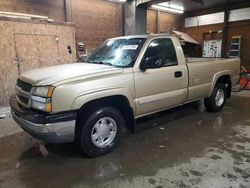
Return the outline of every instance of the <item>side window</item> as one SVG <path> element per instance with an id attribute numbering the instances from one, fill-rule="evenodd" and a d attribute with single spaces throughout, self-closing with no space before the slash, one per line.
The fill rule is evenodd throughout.
<path id="1" fill-rule="evenodd" d="M 147 60 L 145 59 L 152 57 L 157 57 L 162 59 L 163 61 L 163 66 L 171 66 L 178 65 L 178 63 L 174 45 L 173 44 L 171 39 L 167 38 L 163 38 L 161 39 L 156 39 L 151 42 L 148 47 L 144 55 L 144 56 L 143 60 Z"/>

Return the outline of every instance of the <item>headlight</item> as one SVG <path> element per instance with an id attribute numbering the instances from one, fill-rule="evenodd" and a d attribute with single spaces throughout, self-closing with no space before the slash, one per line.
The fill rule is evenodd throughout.
<path id="1" fill-rule="evenodd" d="M 42 111 L 47 112 L 51 112 L 52 110 L 52 103 L 51 99 L 53 92 L 55 88 L 51 86 L 46 86 L 42 87 L 34 87 L 32 88 L 31 97 L 31 108 Z"/>
<path id="2" fill-rule="evenodd" d="M 33 87 L 32 90 L 32 95 L 44 97 L 52 97 L 53 92 L 54 88 L 55 87 L 49 86 L 46 86 L 42 87 Z"/>

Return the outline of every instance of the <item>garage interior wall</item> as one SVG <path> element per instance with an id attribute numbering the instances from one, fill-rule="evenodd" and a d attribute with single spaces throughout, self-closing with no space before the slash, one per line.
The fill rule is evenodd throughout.
<path id="1" fill-rule="evenodd" d="M 92 50 L 102 43 L 105 39 L 113 37 L 121 36 L 123 33 L 123 25 L 122 4 L 101 0 L 66 0 L 67 4 L 67 20 L 72 22 L 75 24 L 76 32 L 76 37 L 77 41 L 81 41 L 85 44 L 88 51 Z M 34 0 L 0 0 L 0 11 L 18 12 L 22 13 L 42 15 L 52 18 L 57 22 L 65 22 L 64 4 L 64 0 Z M 154 10 L 148 10 L 147 23 L 147 33 L 158 33 L 167 32 L 170 28 L 174 28 L 179 31 L 182 31 L 183 25 L 183 16 Z"/>
<path id="2" fill-rule="evenodd" d="M 183 26 L 184 18 L 182 15 L 168 13 L 166 12 L 158 11 L 150 9 L 147 12 L 147 33 L 161 33 L 168 32 L 170 28 L 171 29 L 174 29 L 178 31 L 182 31 L 183 30 Z"/>
<path id="3" fill-rule="evenodd" d="M 240 19 L 245 19 L 243 20 L 233 21 L 228 23 L 227 27 L 226 44 L 225 42 L 226 48 L 226 54 L 230 48 L 231 40 L 232 36 L 242 36 L 241 49 L 241 64 L 247 68 L 250 69 L 250 61 L 249 57 L 250 51 L 250 19 L 246 17 L 238 18 Z M 193 17 L 193 18 L 198 20 L 196 26 L 189 26 L 190 23 L 186 21 L 184 31 L 197 41 L 202 45 L 203 45 L 204 38 L 203 37 L 204 33 L 207 33 L 211 31 L 216 33 L 217 31 L 222 31 L 224 28 L 224 16 L 221 20 L 217 14 L 217 19 L 212 19 L 211 22 L 207 19 L 203 19 L 203 20 L 209 23 L 216 21 L 218 22 L 222 22 L 223 23 L 211 24 L 204 23 L 204 25 L 203 25 L 199 25 L 199 21 L 201 24 L 202 20 L 202 18 L 198 17 Z M 223 35 L 217 34 L 217 37 L 221 37 Z M 249 15 L 249 12 L 246 14 Z"/>
<path id="4" fill-rule="evenodd" d="M 122 35 L 122 4 L 108 1 L 100 0 L 66 0 L 67 4 L 67 20 L 75 24 L 76 32 L 76 40 L 84 43 L 89 51 L 96 47 L 106 39 L 108 38 L 120 36 Z M 65 20 L 64 0 L 0 0 L 0 11 L 18 12 L 21 13 L 42 15 L 47 16 L 53 19 L 57 22 L 64 22 Z"/>
<path id="5" fill-rule="evenodd" d="M 62 22 L 65 20 L 64 17 L 64 5 L 63 0 L 1 0 L 0 3 L 0 11 L 13 12 L 24 13 L 29 14 L 33 14 L 47 16 L 54 19 L 54 20 L 58 22 Z"/>
<path id="6" fill-rule="evenodd" d="M 67 8 L 72 10 L 72 15 L 71 19 L 75 24 L 77 41 L 83 42 L 88 50 L 91 51 L 98 46 L 105 40 L 109 38 L 121 36 L 122 34 L 122 4 L 101 0 L 69 0 L 69 7 Z"/>

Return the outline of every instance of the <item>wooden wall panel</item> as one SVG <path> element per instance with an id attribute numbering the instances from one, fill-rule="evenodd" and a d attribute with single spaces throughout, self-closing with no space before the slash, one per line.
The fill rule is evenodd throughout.
<path id="1" fill-rule="evenodd" d="M 101 44 L 105 40 L 112 37 L 122 36 L 122 5 L 118 3 L 108 2 L 110 1 L 96 0 L 74 0 L 72 3 L 72 20 L 74 21 L 77 33 L 77 41 L 83 41 L 86 45 L 87 49 L 91 50 L 95 48 Z"/>
<path id="2" fill-rule="evenodd" d="M 14 87 L 16 80 L 18 76 L 18 71 L 17 66 L 14 62 L 15 56 L 14 41 L 13 34 L 13 30 L 8 22 L 0 21 L 0 58 L 0 106 L 3 105 L 7 105 L 8 101 L 9 98 L 14 91 Z"/>
<path id="3" fill-rule="evenodd" d="M 0 21 L 0 80 L 0 106 L 8 104 L 9 98 L 14 92 L 15 85 L 18 75 L 19 71 L 15 60 L 17 57 L 17 53 L 22 54 L 23 59 L 20 58 L 21 63 L 20 66 L 25 62 L 24 68 L 29 69 L 58 64 L 71 63 L 75 61 L 76 52 L 75 47 L 75 31 L 74 27 L 70 26 L 55 25 L 45 24 L 39 24 L 18 22 L 10 21 Z M 45 36 L 57 36 L 58 40 L 56 47 L 60 55 L 51 53 L 55 51 L 55 45 L 51 44 L 56 42 L 54 37 L 49 38 Z M 69 54 L 67 47 L 68 45 L 72 46 L 73 54 Z"/>
<path id="4" fill-rule="evenodd" d="M 19 72 L 21 73 L 26 72 L 30 70 L 39 68 L 47 66 L 56 65 L 64 62 L 60 62 L 60 55 L 58 50 L 59 44 L 56 39 L 57 39 L 57 35 L 51 35 L 29 34 L 16 34 L 14 35 L 15 39 L 16 52 L 18 59 L 19 64 L 20 62 Z"/>

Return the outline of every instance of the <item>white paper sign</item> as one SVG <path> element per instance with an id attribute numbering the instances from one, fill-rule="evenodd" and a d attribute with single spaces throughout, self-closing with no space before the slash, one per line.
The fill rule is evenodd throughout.
<path id="1" fill-rule="evenodd" d="M 122 50 L 136 50 L 138 47 L 138 45 L 126 45 L 122 47 Z"/>
<path id="2" fill-rule="evenodd" d="M 203 48 L 203 57 L 221 57 L 222 41 L 223 40 L 206 40 L 208 41 L 204 41 Z"/>

